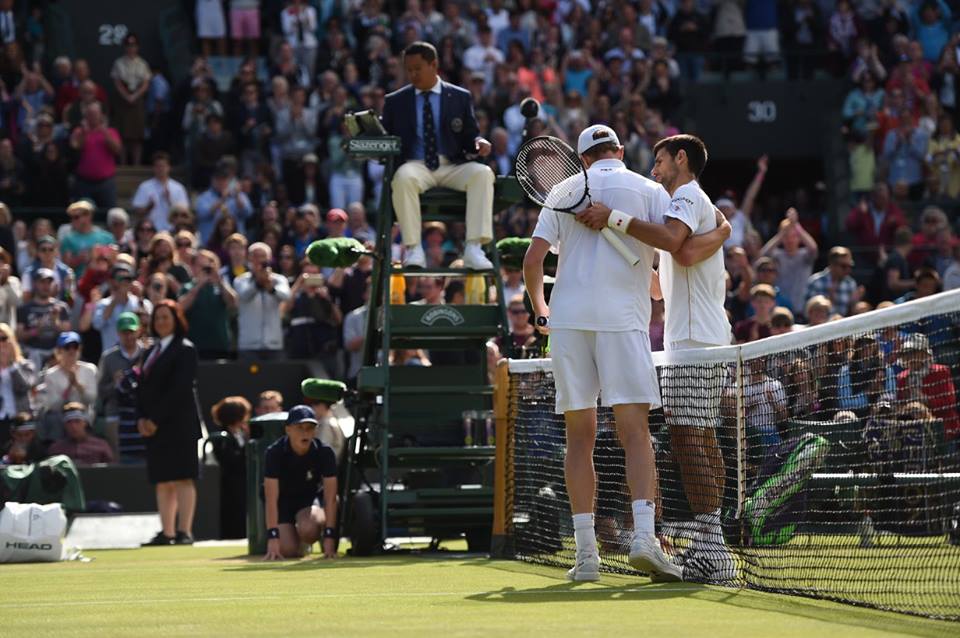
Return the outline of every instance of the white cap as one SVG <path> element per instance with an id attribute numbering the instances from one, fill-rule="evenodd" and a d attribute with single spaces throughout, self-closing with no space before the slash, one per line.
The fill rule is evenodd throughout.
<path id="1" fill-rule="evenodd" d="M 577 150 L 578 154 L 582 154 L 597 145 L 605 143 L 613 143 L 620 147 L 620 142 L 615 132 L 609 126 L 597 124 L 588 127 L 579 135 Z"/>

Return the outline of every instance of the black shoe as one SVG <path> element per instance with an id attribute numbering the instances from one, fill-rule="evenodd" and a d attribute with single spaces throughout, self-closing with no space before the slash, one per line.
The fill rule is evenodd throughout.
<path id="1" fill-rule="evenodd" d="M 141 544 L 141 546 L 167 546 L 176 544 L 176 539 L 165 535 L 160 531 L 149 541 Z"/>
<path id="2" fill-rule="evenodd" d="M 170 544 L 185 545 L 192 545 L 194 542 L 194 538 L 189 534 L 185 532 L 181 531 L 177 531 L 175 539 Z"/>

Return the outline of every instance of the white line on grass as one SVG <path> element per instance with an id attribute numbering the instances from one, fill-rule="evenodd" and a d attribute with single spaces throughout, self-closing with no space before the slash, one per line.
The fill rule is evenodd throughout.
<path id="1" fill-rule="evenodd" d="M 507 596 L 528 595 L 608 594 L 608 595 L 695 591 L 691 588 L 662 588 L 624 589 L 609 587 L 594 587 L 588 588 L 480 592 L 474 591 L 446 592 L 375 592 L 298 594 L 242 596 L 196 597 L 186 598 L 121 599 L 85 600 L 77 601 L 0 603 L 0 609 L 12 608 L 16 609 L 72 606 L 77 607 L 102 605 L 135 604 L 148 605 L 170 603 L 193 603 L 273 600 L 347 598 L 409 598 L 478 596 L 486 594 L 491 598 Z"/>

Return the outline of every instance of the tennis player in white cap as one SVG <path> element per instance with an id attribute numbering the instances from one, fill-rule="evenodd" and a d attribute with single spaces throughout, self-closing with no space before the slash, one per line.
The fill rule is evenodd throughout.
<path id="1" fill-rule="evenodd" d="M 564 475 L 572 509 L 577 559 L 567 578 L 577 581 L 598 580 L 600 563 L 594 523 L 596 476 L 592 460 L 597 427 L 597 403 L 613 407 L 618 437 L 625 453 L 626 479 L 632 501 L 634 531 L 629 558 L 633 567 L 664 580 L 680 580 L 681 572 L 663 552 L 654 534 L 656 473 L 648 423 L 648 411 L 661 403 L 648 332 L 651 311 L 650 290 L 654 248 L 625 235 L 624 242 L 642 261 L 632 268 L 600 234 L 577 222 L 574 216 L 543 208 L 524 262 L 525 283 L 535 312 L 538 331 L 551 334 L 551 353 L 556 390 L 556 412 L 564 415 L 567 443 Z M 624 151 L 615 132 L 607 126 L 593 125 L 579 135 L 577 151 L 586 167 L 592 200 L 629 213 L 630 217 L 660 223 L 662 188 L 654 182 L 628 170 L 622 160 Z M 559 251 L 557 276 L 548 308 L 543 291 L 543 259 L 552 246 Z"/>

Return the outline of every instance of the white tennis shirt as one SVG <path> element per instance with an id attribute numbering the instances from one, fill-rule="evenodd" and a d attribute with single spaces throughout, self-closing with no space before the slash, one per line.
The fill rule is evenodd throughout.
<path id="1" fill-rule="evenodd" d="M 718 249 L 712 256 L 690 267 L 684 267 L 677 263 L 671 254 L 661 250 L 659 270 L 665 308 L 665 346 L 678 341 L 692 340 L 717 345 L 729 345 L 731 341 L 731 330 L 724 308 L 726 296 L 725 267 L 722 251 Z M 716 229 L 716 213 L 712 202 L 695 180 L 678 187 L 663 214 L 664 218 L 676 218 L 685 224 L 693 235 L 699 235 Z"/>
<path id="2" fill-rule="evenodd" d="M 615 332 L 635 330 L 648 331 L 651 309 L 649 286 L 655 249 L 631 237 L 617 234 L 642 261 L 634 268 L 598 233 L 577 222 L 574 215 L 543 208 L 532 236 L 542 238 L 559 251 L 557 276 L 550 300 L 550 324 L 552 328 Z M 607 159 L 595 162 L 587 171 L 591 199 L 645 221 L 662 223 L 660 197 L 663 190 L 660 185 L 627 169 L 621 160 Z"/>

